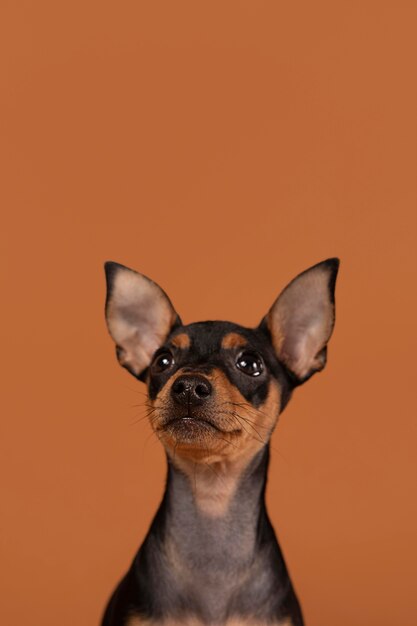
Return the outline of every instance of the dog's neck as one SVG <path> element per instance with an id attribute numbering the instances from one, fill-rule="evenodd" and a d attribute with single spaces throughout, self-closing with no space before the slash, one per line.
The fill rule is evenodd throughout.
<path id="1" fill-rule="evenodd" d="M 211 465 L 178 462 L 170 460 L 166 493 L 167 516 L 166 525 L 166 538 L 177 558 L 192 567 L 198 568 L 199 564 L 204 563 L 204 568 L 209 577 L 208 563 L 213 564 L 213 569 L 244 566 L 254 556 L 259 518 L 265 511 L 264 494 L 269 455 L 268 447 L 264 446 L 245 466 L 240 463 L 215 463 Z"/>
<path id="2" fill-rule="evenodd" d="M 275 557 L 280 571 L 280 554 L 273 554 L 275 545 L 279 549 L 265 511 L 264 494 L 269 452 L 267 445 L 253 457 L 243 471 L 239 472 L 220 464 L 209 468 L 201 465 L 180 468 L 175 460 L 168 460 L 168 477 L 165 496 L 143 548 L 143 557 L 158 582 L 158 603 L 164 615 L 185 611 L 200 617 L 202 623 L 221 623 L 230 612 L 241 613 L 247 603 L 252 610 L 258 605 L 265 611 L 273 584 L 279 597 L 280 589 L 285 593 L 287 582 L 285 567 L 282 561 L 282 581 L 277 581 L 271 573 L 270 559 Z M 269 549 L 265 552 L 261 546 L 267 535 Z"/>
<path id="3" fill-rule="evenodd" d="M 209 468 L 203 465 L 185 464 L 175 459 L 168 459 L 168 478 L 163 500 L 144 543 L 135 560 L 135 570 L 144 612 L 162 620 L 168 616 L 177 618 L 180 624 L 188 616 L 193 616 L 200 624 L 224 624 L 230 616 L 242 618 L 255 617 L 262 622 L 279 623 L 289 612 L 293 602 L 300 618 L 295 625 L 302 623 L 284 561 L 266 512 L 264 497 L 270 447 L 265 446 L 242 468 L 214 465 Z"/>

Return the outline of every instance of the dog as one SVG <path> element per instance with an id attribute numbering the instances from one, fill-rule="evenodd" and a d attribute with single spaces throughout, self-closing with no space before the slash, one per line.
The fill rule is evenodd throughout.
<path id="1" fill-rule="evenodd" d="M 266 509 L 264 498 L 268 465 L 270 436 L 294 389 L 325 367 L 328 343 L 333 330 L 335 318 L 334 290 L 340 260 L 332 258 L 315 265 L 300 274 L 283 290 L 257 328 L 246 328 L 230 322 L 208 321 L 184 325 L 164 291 L 150 279 L 120 264 L 109 262 L 105 264 L 107 285 L 106 318 L 120 364 L 148 387 L 147 409 L 151 425 L 166 451 L 168 471 L 165 493 L 149 531 L 129 570 L 111 596 L 101 626 L 303 626 L 302 612 Z"/>

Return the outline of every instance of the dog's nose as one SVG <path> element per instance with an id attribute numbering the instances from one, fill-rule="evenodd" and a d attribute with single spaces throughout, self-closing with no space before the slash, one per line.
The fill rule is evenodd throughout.
<path id="1" fill-rule="evenodd" d="M 171 389 L 171 395 L 177 403 L 185 405 L 199 405 L 205 402 L 212 395 L 212 386 L 208 379 L 204 377 L 196 375 L 183 375 L 178 377 Z"/>

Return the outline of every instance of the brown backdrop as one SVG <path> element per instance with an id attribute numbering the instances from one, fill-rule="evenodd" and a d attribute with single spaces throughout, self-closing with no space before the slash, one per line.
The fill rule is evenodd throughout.
<path id="1" fill-rule="evenodd" d="M 308 626 L 415 626 L 417 614 L 415 346 L 416 292 L 416 169 L 415 17 L 411 2 L 120 2 L 25 0 L 1 3 L 1 68 L 2 324 L 1 586 L 0 623 L 5 625 L 86 626 L 97 625 L 105 600 L 142 539 L 161 496 L 165 469 L 162 451 L 140 416 L 144 388 L 117 365 L 103 319 L 104 280 L 102 262 L 111 258 L 148 274 L 167 290 L 185 321 L 217 318 L 255 325 L 286 281 L 310 265 L 334 254 L 343 259 L 337 293 L 338 318 L 326 370 L 297 391 L 275 434 L 268 498 L 270 510 L 303 605 Z"/>

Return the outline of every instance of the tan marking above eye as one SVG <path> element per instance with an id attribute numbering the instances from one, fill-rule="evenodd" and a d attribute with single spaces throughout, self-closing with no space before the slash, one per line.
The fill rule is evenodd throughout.
<path id="1" fill-rule="evenodd" d="M 222 340 L 221 345 L 222 349 L 230 349 L 247 345 L 247 340 L 241 335 L 237 333 L 233 332 L 225 335 Z"/>
<path id="2" fill-rule="evenodd" d="M 181 333 L 177 335 L 169 342 L 173 345 L 173 346 L 182 349 L 187 349 L 190 347 L 191 341 L 189 335 L 185 333 Z"/>

